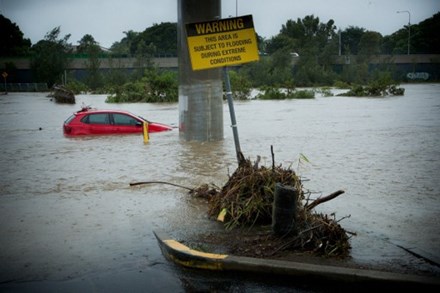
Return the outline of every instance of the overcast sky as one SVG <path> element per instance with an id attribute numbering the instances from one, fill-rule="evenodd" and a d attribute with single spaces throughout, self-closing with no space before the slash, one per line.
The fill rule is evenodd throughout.
<path id="1" fill-rule="evenodd" d="M 60 26 L 61 30 L 60 37 L 71 34 L 69 41 L 74 45 L 86 34 L 92 35 L 101 46 L 110 47 L 114 42 L 119 41 L 125 36 L 124 31 L 132 30 L 136 32 L 141 32 L 156 23 L 167 22 L 177 22 L 177 0 L 37 0 L 0 0 L 0 13 L 18 25 L 25 37 L 31 39 L 32 45 L 44 38 L 45 34 L 54 28 Z M 355 26 L 378 32 L 385 36 L 390 34 L 408 24 L 409 16 L 412 24 L 416 24 L 440 11 L 440 0 L 222 0 L 222 17 L 235 16 L 238 8 L 238 15 L 252 14 L 256 31 L 261 37 L 269 38 L 279 33 L 282 26 L 290 19 L 295 20 L 310 15 L 317 17 L 324 23 L 331 19 L 335 20 L 335 25 L 342 30 L 350 26 Z M 397 11 L 410 11 L 398 14 Z"/>

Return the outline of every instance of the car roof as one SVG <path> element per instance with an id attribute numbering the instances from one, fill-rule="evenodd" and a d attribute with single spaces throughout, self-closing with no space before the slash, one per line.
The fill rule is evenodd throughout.
<path id="1" fill-rule="evenodd" d="M 75 113 L 76 114 L 81 114 L 100 113 L 117 113 L 126 114 L 140 118 L 139 116 L 134 114 L 130 112 L 125 110 L 109 109 L 98 109 L 87 107 L 83 107 L 83 108 Z"/>

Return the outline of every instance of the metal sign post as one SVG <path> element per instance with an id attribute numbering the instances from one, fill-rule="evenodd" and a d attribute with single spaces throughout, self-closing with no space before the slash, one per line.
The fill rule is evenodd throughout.
<path id="1" fill-rule="evenodd" d="M 229 109 L 231 121 L 231 125 L 233 133 L 235 147 L 238 163 L 239 164 L 240 164 L 241 158 L 241 151 L 238 133 L 238 129 L 236 120 L 234 107 L 233 102 L 232 92 L 230 82 L 228 71 L 228 67 L 224 67 L 224 77 L 225 81 L 226 93 Z"/>

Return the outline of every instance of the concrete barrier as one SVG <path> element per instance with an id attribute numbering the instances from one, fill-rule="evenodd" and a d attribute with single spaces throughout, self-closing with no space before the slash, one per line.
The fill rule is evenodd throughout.
<path id="1" fill-rule="evenodd" d="M 372 270 L 343 267 L 286 261 L 235 256 L 231 255 L 202 252 L 192 249 L 173 239 L 163 232 L 154 232 L 163 255 L 169 260 L 182 266 L 191 268 L 224 271 L 232 271 L 253 273 L 270 274 L 301 278 L 302 281 L 313 280 L 351 284 L 373 286 L 400 288 L 417 288 L 418 290 L 427 289 L 440 289 L 440 279 L 432 277 L 388 272 Z"/>

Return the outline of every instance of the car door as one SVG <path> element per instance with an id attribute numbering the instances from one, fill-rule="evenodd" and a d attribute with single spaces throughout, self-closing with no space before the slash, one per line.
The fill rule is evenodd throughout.
<path id="1" fill-rule="evenodd" d="M 116 132 L 129 134 L 130 133 L 141 133 L 143 130 L 142 126 L 142 122 L 141 120 L 134 117 L 133 116 L 122 113 L 112 113 L 112 120 L 113 124 L 116 129 Z"/>
<path id="2" fill-rule="evenodd" d="M 93 113 L 86 115 L 82 120 L 87 126 L 86 128 L 88 133 L 91 134 L 110 134 L 114 133 L 113 125 L 111 125 L 110 121 L 110 117 L 108 113 Z"/>

